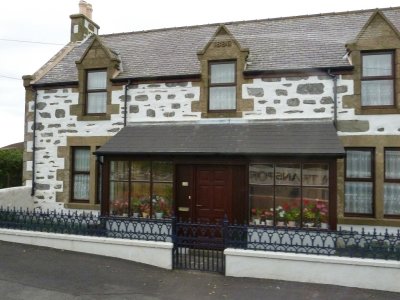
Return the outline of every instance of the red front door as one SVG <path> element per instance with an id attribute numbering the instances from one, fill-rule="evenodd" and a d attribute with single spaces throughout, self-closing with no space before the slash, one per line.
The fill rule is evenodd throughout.
<path id="1" fill-rule="evenodd" d="M 231 220 L 243 221 L 245 217 L 246 204 L 245 191 L 246 190 L 244 168 L 243 166 L 220 165 L 178 165 L 176 171 L 176 209 L 178 218 L 200 222 L 208 222 L 212 223 L 219 222 L 223 219 L 225 214 Z"/>
<path id="2" fill-rule="evenodd" d="M 219 222 L 224 218 L 224 215 L 231 215 L 232 189 L 232 170 L 230 166 L 198 166 L 196 169 L 196 196 L 194 200 L 195 212 L 195 217 L 197 221 L 214 223 Z"/>

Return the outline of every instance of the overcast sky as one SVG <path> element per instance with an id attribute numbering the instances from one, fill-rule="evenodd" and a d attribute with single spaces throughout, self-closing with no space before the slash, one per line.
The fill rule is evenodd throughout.
<path id="1" fill-rule="evenodd" d="M 65 44 L 69 42 L 70 22 L 70 15 L 79 12 L 78 4 L 80 0 L 2 0 L 0 4 L 1 17 L 0 22 L 0 147 L 10 144 L 23 141 L 24 127 L 24 90 L 21 79 L 22 75 L 32 74 L 45 63 Z M 336 0 L 332 1 L 302 0 L 281 0 L 277 1 L 257 0 L 236 1 L 228 0 L 204 0 L 200 1 L 168 0 L 137 1 L 127 0 L 87 0 L 93 7 L 93 19 L 100 27 L 100 34 L 124 32 L 170 27 L 244 20 L 261 19 L 289 16 L 377 8 L 400 6 L 400 0 Z M 24 41 L 38 42 L 30 43 Z"/>

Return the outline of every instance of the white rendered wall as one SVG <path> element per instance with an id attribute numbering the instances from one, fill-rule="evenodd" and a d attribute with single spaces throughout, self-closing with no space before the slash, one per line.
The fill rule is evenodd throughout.
<path id="1" fill-rule="evenodd" d="M 32 209 L 34 206 L 34 199 L 31 195 L 31 186 L 23 186 L 21 187 L 15 187 L 0 189 L 0 205 L 4 208 L 8 207 L 13 208 L 20 209 L 18 208 L 27 209 Z"/>
<path id="2" fill-rule="evenodd" d="M 65 250 L 106 256 L 124 259 L 146 264 L 155 266 L 166 269 L 172 269 L 172 252 L 173 244 L 166 242 L 160 242 L 132 240 L 108 238 L 82 236 L 61 234 L 28 231 L 4 229 L 0 229 L 0 240 L 10 242 L 27 244 Z"/>
<path id="3" fill-rule="evenodd" d="M 226 275 L 236 277 L 248 277 L 292 281 L 323 284 L 328 284 L 369 289 L 382 290 L 396 292 L 400 292 L 400 261 L 392 261 L 365 259 L 310 255 L 289 253 L 283 253 L 245 250 L 227 249 L 224 252 L 226 259 Z"/>
<path id="4" fill-rule="evenodd" d="M 77 117 L 70 114 L 70 106 L 78 104 L 78 93 L 69 88 L 46 90 L 39 90 L 37 100 L 36 162 L 35 171 L 36 186 L 35 205 L 45 209 L 64 209 L 64 204 L 56 201 L 56 193 L 64 191 L 64 182 L 57 180 L 57 172 L 66 169 L 64 158 L 58 156 L 58 147 L 67 145 L 67 137 L 114 136 L 124 126 L 125 93 L 124 89 L 112 91 L 111 102 L 120 106 L 119 113 L 111 115 L 111 120 L 97 121 L 77 121 Z M 252 83 L 242 85 L 242 99 L 252 99 L 254 103 L 254 110 L 243 112 L 242 121 L 278 121 L 282 122 L 293 120 L 333 120 L 333 80 L 328 76 L 300 76 L 296 77 L 268 78 L 256 78 Z M 190 82 L 180 82 L 176 83 L 157 83 L 133 85 L 128 89 L 127 110 L 127 120 L 130 125 L 141 122 L 196 121 L 201 120 L 201 113 L 191 111 L 193 102 L 198 102 L 200 98 L 200 87 L 195 86 Z M 400 135 L 400 119 L 395 115 L 355 115 L 353 108 L 343 108 L 343 97 L 354 94 L 354 87 L 353 80 L 346 80 L 339 76 L 337 84 L 338 120 L 343 121 L 347 120 L 352 121 L 356 120 L 369 122 L 369 130 L 362 132 L 338 132 L 339 135 Z M 27 171 L 32 171 L 32 162 L 27 160 L 26 167 Z M 32 141 L 28 141 L 27 146 L 27 151 L 32 153 Z M 32 122 L 27 123 L 27 132 L 32 133 Z M 33 112 L 33 101 L 29 101 L 29 112 Z M 235 119 L 213 119 L 220 121 L 239 121 Z"/>

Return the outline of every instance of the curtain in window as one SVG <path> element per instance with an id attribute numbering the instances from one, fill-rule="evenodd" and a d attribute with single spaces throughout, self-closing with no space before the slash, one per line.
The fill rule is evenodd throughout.
<path id="1" fill-rule="evenodd" d="M 89 198 L 89 175 L 85 174 L 77 174 L 75 175 L 74 176 L 74 200 L 88 200 Z"/>
<path id="2" fill-rule="evenodd" d="M 372 174 L 371 169 L 371 152 L 367 151 L 359 151 L 353 150 L 346 152 L 346 164 L 347 162 L 346 174 L 348 178 L 371 178 Z"/>
<path id="3" fill-rule="evenodd" d="M 393 80 L 373 80 L 369 81 L 362 81 L 362 106 L 383 105 L 392 105 L 394 97 L 393 96 Z"/>
<path id="4" fill-rule="evenodd" d="M 106 89 L 107 75 L 108 74 L 104 71 L 102 72 L 88 72 L 88 76 L 87 89 L 90 90 Z"/>
<path id="5" fill-rule="evenodd" d="M 74 190 L 73 188 L 74 193 L 73 198 L 75 200 L 89 200 L 89 174 L 74 174 L 73 178 Z M 76 148 L 78 149 L 74 149 L 74 164 L 73 168 L 74 172 L 90 172 L 90 149 L 87 148 L 83 149 Z"/>
<path id="6" fill-rule="evenodd" d="M 213 84 L 230 83 L 234 83 L 235 81 L 235 64 L 233 63 L 223 63 L 219 64 L 212 64 L 211 67 L 211 83 Z"/>
<path id="7" fill-rule="evenodd" d="M 233 87 L 214 87 L 210 88 L 210 94 L 209 109 L 212 110 L 223 110 L 236 109 L 236 87 L 232 86 Z"/>
<path id="8" fill-rule="evenodd" d="M 387 53 L 385 54 L 381 54 L 363 55 L 363 75 L 364 77 L 371 76 L 391 76 L 392 74 L 392 55 Z"/>
<path id="9" fill-rule="evenodd" d="M 384 214 L 387 215 L 400 215 L 400 184 L 392 183 L 385 183 L 384 186 Z"/>
<path id="10" fill-rule="evenodd" d="M 385 178 L 388 179 L 400 179 L 400 151 L 393 150 L 393 151 L 389 150 L 385 150 Z"/>
<path id="11" fill-rule="evenodd" d="M 97 92 L 95 93 L 88 93 L 88 98 L 87 113 L 105 113 L 106 111 L 107 92 Z"/>
<path id="12" fill-rule="evenodd" d="M 349 213 L 372 214 L 373 184 L 369 182 L 346 182 L 345 187 L 345 212 Z"/>
<path id="13" fill-rule="evenodd" d="M 74 170 L 76 171 L 85 172 L 85 171 L 89 172 L 90 168 L 90 150 L 88 149 L 75 149 L 74 158 Z"/>

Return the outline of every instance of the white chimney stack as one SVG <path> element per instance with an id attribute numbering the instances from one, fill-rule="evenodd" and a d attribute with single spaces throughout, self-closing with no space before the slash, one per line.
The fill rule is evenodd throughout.
<path id="1" fill-rule="evenodd" d="M 74 14 L 70 16 L 71 20 L 71 35 L 70 42 L 79 42 L 84 40 L 92 34 L 98 34 L 99 27 L 92 19 L 92 5 L 83 0 L 80 0 L 79 5 L 79 14 Z"/>
<path id="2" fill-rule="evenodd" d="M 83 0 L 81 0 L 79 3 L 79 13 L 85 15 L 87 18 L 92 19 L 92 14 L 93 8 L 92 10 L 92 5 Z"/>

